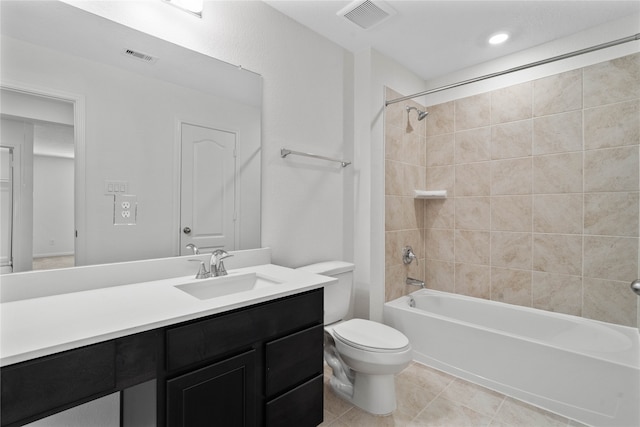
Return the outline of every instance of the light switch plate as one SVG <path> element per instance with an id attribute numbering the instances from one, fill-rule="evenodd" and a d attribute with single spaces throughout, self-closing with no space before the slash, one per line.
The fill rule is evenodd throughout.
<path id="1" fill-rule="evenodd" d="M 113 221 L 114 225 L 136 225 L 137 219 L 137 195 L 119 194 L 114 194 L 114 210 Z"/>

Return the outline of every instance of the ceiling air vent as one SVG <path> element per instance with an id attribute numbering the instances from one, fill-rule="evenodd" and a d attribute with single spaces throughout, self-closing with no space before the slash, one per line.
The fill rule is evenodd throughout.
<path id="1" fill-rule="evenodd" d="M 370 0 L 358 0 L 351 3 L 346 7 L 339 11 L 338 14 L 357 26 L 362 29 L 369 29 L 377 25 L 396 14 L 395 10 L 385 3 L 380 1 L 375 2 Z"/>
<path id="2" fill-rule="evenodd" d="M 147 63 L 155 63 L 157 60 L 157 58 L 147 54 L 135 51 L 131 49 L 126 49 L 122 51 L 124 55 L 129 57 L 134 58 Z"/>

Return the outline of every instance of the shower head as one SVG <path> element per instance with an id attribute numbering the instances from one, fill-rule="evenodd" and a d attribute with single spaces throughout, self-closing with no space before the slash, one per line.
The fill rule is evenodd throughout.
<path id="1" fill-rule="evenodd" d="M 410 106 L 406 106 L 407 113 L 408 112 L 410 112 L 412 110 L 416 110 L 418 114 L 418 121 L 420 121 L 424 119 L 428 114 L 428 113 L 429 112 L 420 110 L 415 107 Z"/>

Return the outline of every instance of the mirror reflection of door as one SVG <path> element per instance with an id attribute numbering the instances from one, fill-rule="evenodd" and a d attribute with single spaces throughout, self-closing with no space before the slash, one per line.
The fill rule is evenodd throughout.
<path id="1" fill-rule="evenodd" d="M 74 108 L 73 102 L 28 93 L 2 89 L 2 146 L 13 151 L 13 169 L 10 192 L 3 192 L 3 215 L 10 213 L 4 204 L 12 204 L 11 217 L 3 218 L 2 226 L 11 227 L 11 231 L 3 232 L 0 236 L 3 252 L 9 259 L 3 262 L 3 272 L 11 272 L 69 267 L 75 265 L 74 177 L 75 173 Z"/>
<path id="2" fill-rule="evenodd" d="M 232 132 L 206 127 L 183 123 L 181 129 L 181 256 L 193 253 L 185 246 L 191 243 L 197 246 L 202 253 L 209 253 L 216 249 L 233 250 L 236 246 L 236 134 Z"/>
<path id="3" fill-rule="evenodd" d="M 0 274 L 9 273 L 13 271 L 12 262 L 12 243 L 13 211 L 13 147 L 0 147 Z"/>

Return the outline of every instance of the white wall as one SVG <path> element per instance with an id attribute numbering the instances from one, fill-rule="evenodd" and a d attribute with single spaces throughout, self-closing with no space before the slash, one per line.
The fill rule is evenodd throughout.
<path id="1" fill-rule="evenodd" d="M 347 154 L 352 143 L 349 131 L 345 131 L 345 115 L 343 95 L 351 83 L 348 70 L 345 77 L 345 50 L 295 22 L 262 2 L 206 1 L 202 20 L 161 2 L 129 1 L 124 2 L 69 2 L 81 8 L 145 32 L 259 73 L 264 77 L 262 124 L 262 245 L 272 247 L 274 263 L 295 267 L 309 263 L 333 259 L 350 259 L 352 255 L 345 252 L 344 230 L 352 230 L 352 220 L 343 197 L 351 180 L 344 175 L 351 173 L 329 163 L 308 160 L 300 157 L 280 158 L 279 152 L 282 147 L 341 158 Z"/>
<path id="2" fill-rule="evenodd" d="M 352 91 L 352 56 L 343 49 L 288 18 L 261 2 L 207 2 L 202 21 L 160 1 L 103 1 L 75 3 L 78 7 L 189 48 L 260 73 L 264 77 L 262 121 L 262 245 L 273 248 L 272 262 L 292 267 L 330 259 L 352 259 L 353 207 L 350 202 L 353 191 L 353 169 L 296 157 L 280 158 L 279 152 L 282 147 L 342 158 L 353 154 L 352 110 L 344 110 L 349 103 L 348 96 Z M 87 164 L 88 180 L 100 174 L 111 176 L 125 176 L 129 163 L 121 162 L 108 151 L 102 153 L 103 161 Z M 148 160 L 144 170 L 130 179 L 137 184 L 147 176 L 165 180 L 166 172 L 163 166 L 172 157 L 171 149 Z M 150 209 L 158 216 L 154 220 L 168 224 L 163 212 L 168 200 L 161 195 L 154 195 Z M 107 205 L 103 195 L 90 193 L 86 199 L 94 198 L 95 212 L 87 212 L 90 219 L 94 213 L 103 217 Z M 146 255 L 152 256 L 155 249 L 169 245 L 167 236 L 156 236 L 148 245 Z M 111 244 L 107 238 L 104 249 L 92 252 L 90 258 L 97 262 L 114 261 L 103 256 Z M 83 419 L 94 422 L 104 420 L 104 425 L 111 425 L 109 420 L 96 408 Z M 90 142 L 93 132 L 103 132 L 109 129 L 91 130 L 91 124 L 87 122 L 87 156 L 92 156 Z M 139 158 L 145 154 L 144 146 L 131 145 L 130 154 Z M 117 402 L 106 402 L 107 413 L 118 412 Z M 106 234 L 97 229 L 90 239 L 102 239 Z M 90 75 L 98 78 L 103 75 L 97 68 Z M 146 185 L 133 191 L 146 195 Z M 81 87 L 66 89 L 76 93 L 84 93 Z M 139 241 L 139 236 L 131 235 L 131 242 Z M 114 133 L 113 142 L 118 144 L 118 135 Z M 163 129 L 172 137 L 174 131 Z"/>

